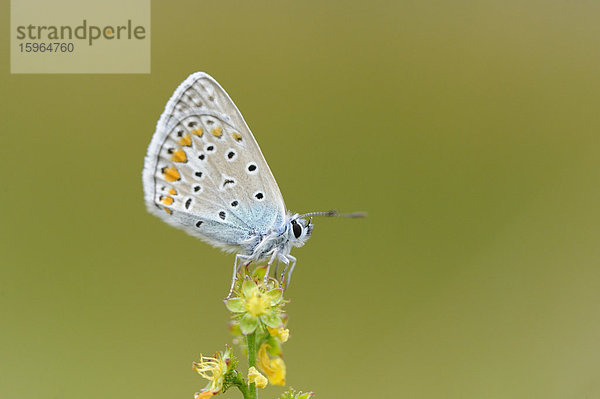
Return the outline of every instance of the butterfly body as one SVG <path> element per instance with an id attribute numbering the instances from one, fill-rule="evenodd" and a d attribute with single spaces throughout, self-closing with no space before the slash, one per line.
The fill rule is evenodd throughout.
<path id="1" fill-rule="evenodd" d="M 282 195 L 257 143 L 236 106 L 221 86 L 209 75 L 199 72 L 189 76 L 175 91 L 159 120 L 145 159 L 143 178 L 145 200 L 148 210 L 170 224 L 222 250 L 236 253 L 235 274 L 240 260 L 246 264 L 268 259 L 270 265 L 274 260 L 282 261 L 293 269 L 295 258 L 289 254 L 292 247 L 303 245 L 312 232 L 312 224 L 298 215 L 286 211 Z"/>
<path id="2" fill-rule="evenodd" d="M 301 235 L 296 237 L 293 227 L 293 223 L 300 224 L 306 222 L 302 219 L 298 219 L 298 215 L 287 214 L 285 223 L 278 229 L 273 230 L 267 234 L 259 236 L 257 241 L 245 255 L 250 257 L 254 261 L 261 261 L 270 258 L 275 252 L 280 261 L 288 257 L 292 247 L 297 246 L 302 246 L 309 237 L 312 232 L 312 224 L 307 225 L 303 230 L 304 236 Z"/>

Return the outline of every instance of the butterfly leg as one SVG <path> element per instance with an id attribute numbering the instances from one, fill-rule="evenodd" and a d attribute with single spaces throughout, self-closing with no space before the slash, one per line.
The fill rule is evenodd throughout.
<path id="1" fill-rule="evenodd" d="M 234 264 L 232 278 L 230 290 L 226 298 L 224 299 L 229 299 L 232 295 L 239 267 L 238 264 L 239 261 L 248 261 L 245 266 L 249 265 L 251 262 L 250 257 L 245 255 L 237 254 L 236 253 Z"/>
<path id="2" fill-rule="evenodd" d="M 291 277 L 296 264 L 297 260 L 294 256 L 290 255 L 288 255 L 287 258 L 288 262 L 291 262 L 291 266 L 288 273 L 287 277 L 286 288 L 290 284 L 291 280 Z"/>
<path id="3" fill-rule="evenodd" d="M 281 259 L 285 266 L 283 270 L 279 279 L 280 285 L 285 288 L 286 280 L 285 276 L 290 264 L 290 262 L 288 258 L 286 257 Z"/>
<path id="4" fill-rule="evenodd" d="M 275 279 L 277 279 L 279 264 L 279 257 L 276 261 L 275 269 L 274 271 L 274 275 Z"/>
<path id="5" fill-rule="evenodd" d="M 277 256 L 278 251 L 276 250 L 275 250 L 269 260 L 267 264 L 267 269 L 265 273 L 264 282 L 266 284 L 268 280 L 269 276 L 270 270 L 271 265 L 276 258 Z"/>

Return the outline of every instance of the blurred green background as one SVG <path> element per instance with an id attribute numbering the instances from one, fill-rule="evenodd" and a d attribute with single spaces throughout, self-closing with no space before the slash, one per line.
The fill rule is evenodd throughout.
<path id="1" fill-rule="evenodd" d="M 317 392 L 319 398 L 600 398 L 600 190 L 600 23 L 600 3 L 591 1 L 282 1 L 154 1 L 152 9 L 152 73 L 148 75 L 9 75 L 9 4 L 3 1 L 0 75 L 1 189 L 3 204 L 0 228 L 0 398 L 189 398 L 206 383 L 191 370 L 191 362 L 231 342 L 226 326 L 228 314 L 221 301 L 228 290 L 232 258 L 147 214 L 143 203 L 141 181 L 143 159 L 158 118 L 174 89 L 190 73 L 201 70 L 212 74 L 231 95 L 251 127 L 277 179 L 290 210 L 301 212 L 332 209 L 370 212 L 365 220 L 318 219 L 308 246 L 292 251 L 299 259 L 289 297 L 291 340 L 284 346 L 289 386 Z M 269 387 L 260 397 L 273 398 L 282 389 Z M 242 397 L 232 390 L 223 397 Z"/>

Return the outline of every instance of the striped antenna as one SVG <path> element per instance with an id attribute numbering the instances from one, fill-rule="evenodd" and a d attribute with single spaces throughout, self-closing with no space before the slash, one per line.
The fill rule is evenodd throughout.
<path id="1" fill-rule="evenodd" d="M 368 213 L 364 212 L 359 212 L 342 214 L 340 213 L 336 210 L 329 210 L 331 211 L 321 212 L 312 212 L 300 215 L 299 214 L 299 218 L 302 218 L 312 216 L 318 216 L 335 217 L 358 218 L 366 217 Z"/>

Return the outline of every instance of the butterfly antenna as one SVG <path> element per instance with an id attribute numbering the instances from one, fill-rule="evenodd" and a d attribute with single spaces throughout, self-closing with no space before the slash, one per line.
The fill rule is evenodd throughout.
<path id="1" fill-rule="evenodd" d="M 309 217 L 315 216 L 338 217 L 355 218 L 359 218 L 366 217 L 368 213 L 364 212 L 346 213 L 344 214 L 340 213 L 336 210 L 329 210 L 331 211 L 321 212 L 312 212 L 300 215 L 299 214 L 299 218 Z"/>

